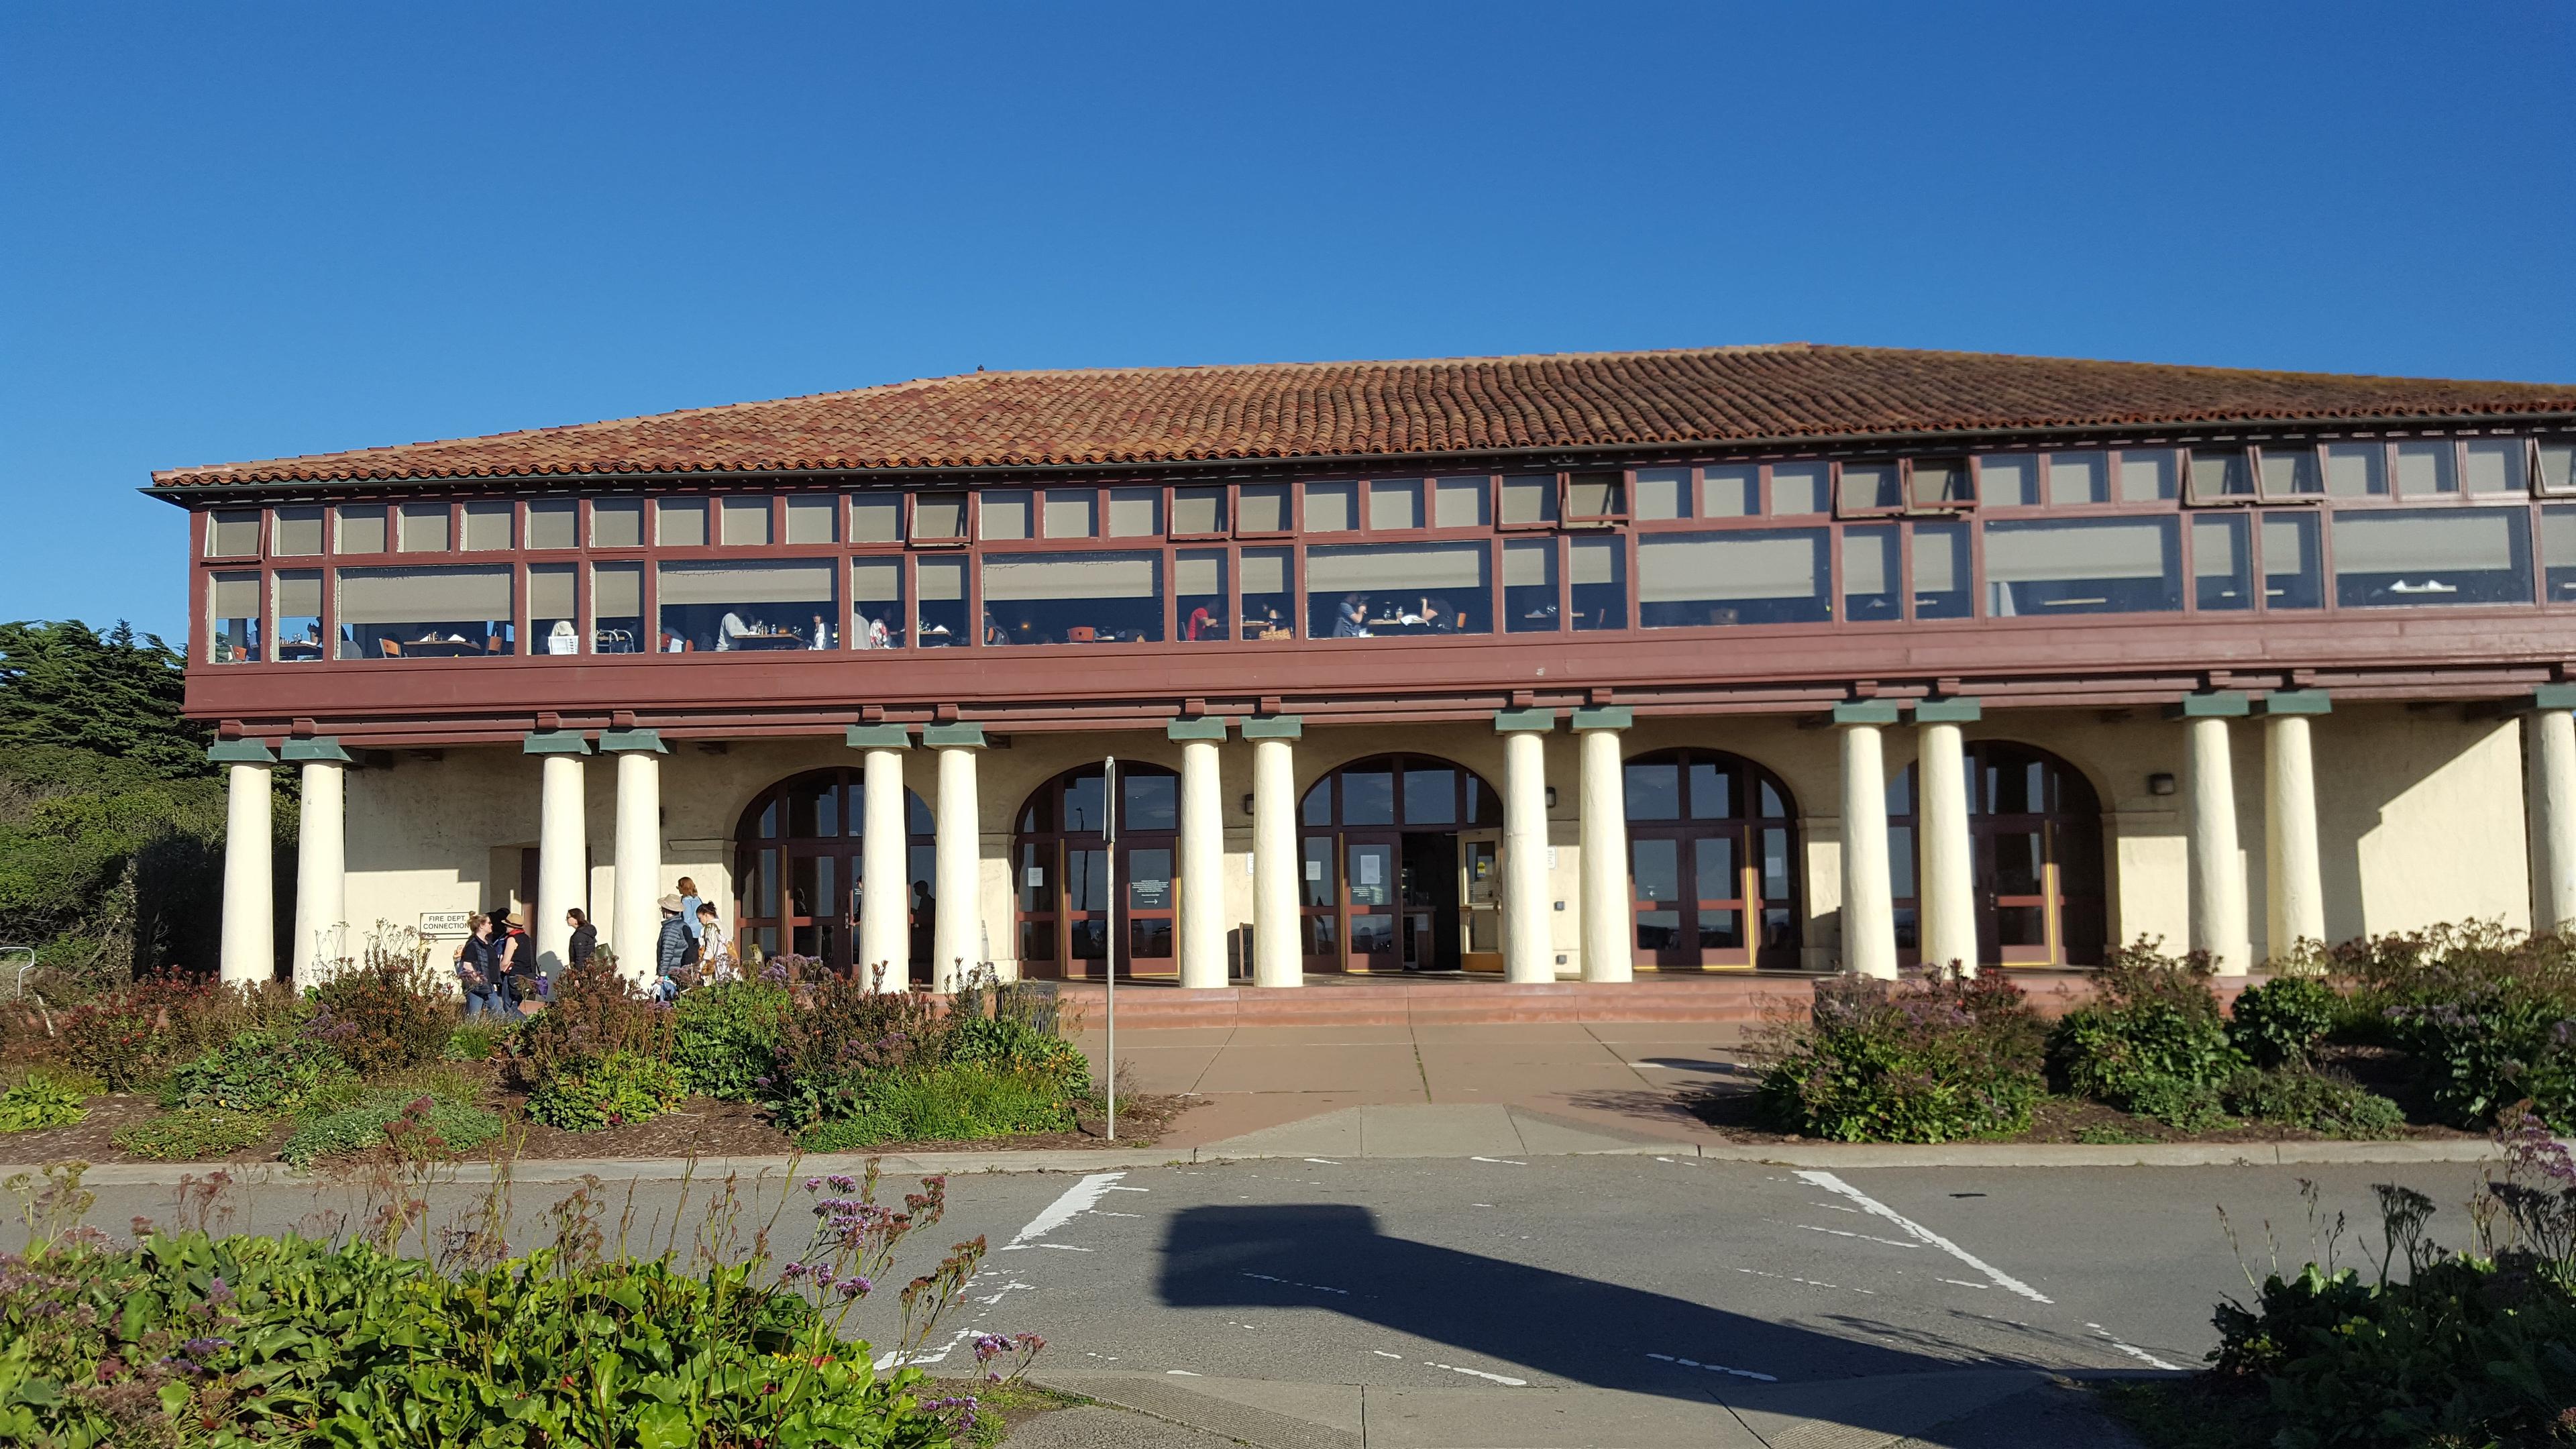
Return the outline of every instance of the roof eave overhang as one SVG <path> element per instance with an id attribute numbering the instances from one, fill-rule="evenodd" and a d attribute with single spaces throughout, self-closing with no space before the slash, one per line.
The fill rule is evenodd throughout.
<path id="1" fill-rule="evenodd" d="M 1132 460 L 916 465 L 428 474 L 401 476 L 251 479 L 172 484 L 157 481 L 138 492 L 178 504 L 192 498 L 305 492 L 317 488 L 472 486 L 629 487 L 758 478 L 842 478 L 1004 480 L 1022 477 L 1186 472 L 1202 474 L 1258 473 L 1328 467 L 1336 471 L 1364 471 L 1374 465 L 1397 463 L 1430 467 L 1482 461 L 1614 458 L 1650 454 L 1875 448 L 1952 447 L 2169 435 L 2179 438 L 2260 433 L 2411 430 L 2431 428 L 2543 426 L 2576 422 L 2576 409 L 2428 414 L 2199 419 L 1908 430 L 1835 434 L 1794 434 L 1616 443 L 1576 443 L 1451 450 Z"/>

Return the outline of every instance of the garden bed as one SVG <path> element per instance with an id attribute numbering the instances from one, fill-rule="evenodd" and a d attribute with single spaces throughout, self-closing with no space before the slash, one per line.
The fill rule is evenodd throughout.
<path id="1" fill-rule="evenodd" d="M 2253 1143 L 2333 1140 L 2320 1133 L 2278 1123 L 2246 1120 L 2192 1132 L 2080 1097 L 2053 1094 L 2040 1098 L 2033 1106 L 2029 1128 L 2016 1133 L 1970 1139 L 1982 1142 L 2038 1144 Z M 1750 1089 L 1736 1088 L 1701 1094 L 1684 1103 L 1693 1117 L 1730 1143 L 1757 1146 L 1821 1143 L 1828 1139 L 1769 1129 L 1757 1096 Z M 2381 1140 L 2478 1140 L 2484 1135 L 2437 1122 L 2412 1121 Z"/>

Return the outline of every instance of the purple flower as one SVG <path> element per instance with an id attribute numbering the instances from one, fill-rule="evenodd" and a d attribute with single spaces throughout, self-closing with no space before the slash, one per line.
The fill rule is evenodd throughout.
<path id="1" fill-rule="evenodd" d="M 803 1189 L 809 1193 L 817 1191 L 821 1183 L 821 1177 L 808 1177 L 802 1184 Z"/>
<path id="2" fill-rule="evenodd" d="M 978 1365 L 989 1363 L 993 1359 L 1009 1351 L 1009 1342 L 1000 1336 L 985 1334 L 976 1339 L 973 1350 Z"/>
<path id="3" fill-rule="evenodd" d="M 838 1288 L 839 1295 L 844 1302 L 853 1300 L 870 1291 L 871 1285 L 865 1278 L 854 1275 L 840 1281 Z"/>
<path id="4" fill-rule="evenodd" d="M 833 1188 L 839 1192 L 848 1193 L 856 1190 L 857 1184 L 855 1179 L 847 1175 L 835 1174 L 829 1176 L 828 1180 Z"/>
<path id="5" fill-rule="evenodd" d="M 794 1283 L 802 1280 L 810 1271 L 804 1263 L 791 1261 L 780 1268 L 780 1280 L 786 1283 Z"/>
<path id="6" fill-rule="evenodd" d="M 235 1302 L 236 1294 L 220 1275 L 211 1279 L 206 1294 L 206 1302 L 219 1308 L 229 1306 Z"/>
<path id="7" fill-rule="evenodd" d="M 182 1346 L 181 1352 L 194 1359 L 206 1359 L 231 1346 L 231 1340 L 219 1337 L 200 1337 L 187 1340 Z"/>

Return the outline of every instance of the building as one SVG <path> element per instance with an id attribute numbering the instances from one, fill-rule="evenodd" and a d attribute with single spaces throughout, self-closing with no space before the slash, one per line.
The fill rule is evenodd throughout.
<path id="1" fill-rule="evenodd" d="M 1756 968 L 1890 972 L 1911 959 L 2078 966 L 2139 935 L 2209 950 L 2235 970 L 2291 943 L 2473 918 L 2552 926 L 2576 915 L 2576 389 L 1794 345 L 1636 354 L 974 375 L 572 427 L 156 474 L 152 491 L 191 514 L 189 714 L 217 724 L 237 823 L 264 820 L 273 768 L 302 770 L 305 820 L 285 949 L 300 977 L 377 921 L 452 930 L 461 912 L 512 897 L 559 952 L 575 904 L 640 962 L 676 876 L 689 875 L 761 947 L 945 983 L 974 962 L 1028 976 L 1097 976 L 1115 927 L 1137 974 L 1291 987 L 1308 972 L 1467 968 L 1523 981 Z M 264 978 L 278 958 L 266 830 L 236 827 L 228 865 L 224 974 Z M 1124 805 L 1113 861 L 1102 837 L 1103 758 L 1117 757 Z"/>

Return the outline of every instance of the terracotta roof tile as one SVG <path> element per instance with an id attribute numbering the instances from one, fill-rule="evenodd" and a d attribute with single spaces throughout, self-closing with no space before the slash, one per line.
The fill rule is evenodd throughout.
<path id="1" fill-rule="evenodd" d="M 159 487 L 517 476 L 969 468 L 1434 454 L 2027 429 L 2464 417 L 2576 412 L 2576 387 L 2262 371 L 1787 343 L 1768 347 L 1408 361 L 977 373 L 841 392 L 471 438 L 155 473 Z"/>

